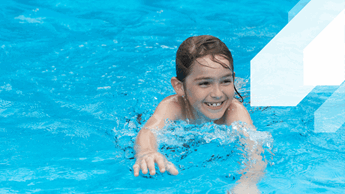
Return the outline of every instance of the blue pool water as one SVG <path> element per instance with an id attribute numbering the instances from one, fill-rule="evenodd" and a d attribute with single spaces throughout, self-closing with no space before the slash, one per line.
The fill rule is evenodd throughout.
<path id="1" fill-rule="evenodd" d="M 233 55 L 238 87 L 258 132 L 252 132 L 251 137 L 264 147 L 267 166 L 264 177 L 257 183 L 261 193 L 343 193 L 345 186 L 345 127 L 340 128 L 336 133 L 323 134 L 313 132 L 313 112 L 338 88 L 334 87 L 316 87 L 297 107 L 250 107 L 250 61 L 287 23 L 289 10 L 299 1 L 295 0 L 258 0 L 204 1 L 173 1 L 175 2 L 139 0 L 113 1 L 77 1 L 57 0 L 35 1 L 8 0 L 0 2 L 0 187 L 0 193 L 224 193 L 235 186 L 240 177 L 239 171 L 247 160 L 239 142 L 242 137 L 228 128 L 218 127 L 208 124 L 201 126 L 191 126 L 185 123 L 174 124 L 160 134 L 160 149 L 178 168 L 180 173 L 177 177 L 165 174 L 133 176 L 133 142 L 138 131 L 152 114 L 158 103 L 165 97 L 174 93 L 169 80 L 175 74 L 175 53 L 182 41 L 193 35 L 210 34 L 218 37 L 227 44 Z"/>

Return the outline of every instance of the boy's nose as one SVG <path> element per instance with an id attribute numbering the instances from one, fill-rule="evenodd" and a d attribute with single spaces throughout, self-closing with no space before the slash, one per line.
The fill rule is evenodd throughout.
<path id="1" fill-rule="evenodd" d="M 215 86 L 212 91 L 211 93 L 211 97 L 217 99 L 221 99 L 223 95 L 223 93 L 220 88 L 219 86 Z"/>

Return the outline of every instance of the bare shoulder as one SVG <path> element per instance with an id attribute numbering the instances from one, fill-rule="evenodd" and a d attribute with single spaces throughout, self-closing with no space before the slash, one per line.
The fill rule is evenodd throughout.
<path id="1" fill-rule="evenodd" d="M 177 120 L 182 118 L 180 118 L 182 115 L 182 106 L 181 101 L 177 95 L 171 95 L 162 100 L 157 107 L 154 114 L 156 117 L 164 119 Z"/>
<path id="2" fill-rule="evenodd" d="M 249 114 L 247 110 L 243 105 L 243 104 L 236 99 L 233 99 L 227 111 L 226 112 L 225 119 L 225 123 L 228 125 L 232 125 L 230 124 L 236 121 L 240 121 L 253 125 L 253 123 Z"/>
<path id="3" fill-rule="evenodd" d="M 143 128 L 153 129 L 156 128 L 161 129 L 164 127 L 166 119 L 173 121 L 181 119 L 182 115 L 182 104 L 177 95 L 173 95 L 167 97 L 160 102 L 156 109 L 154 113 L 146 123 Z"/>

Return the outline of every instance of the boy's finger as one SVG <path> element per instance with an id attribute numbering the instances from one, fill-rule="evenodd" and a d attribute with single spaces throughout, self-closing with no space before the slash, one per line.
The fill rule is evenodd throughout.
<path id="1" fill-rule="evenodd" d="M 165 171 L 164 158 L 161 156 L 156 156 L 155 158 L 155 162 L 156 162 L 159 168 L 161 173 L 164 173 Z"/>
<path id="2" fill-rule="evenodd" d="M 177 175 L 178 173 L 178 171 L 174 165 L 175 164 L 173 164 L 170 162 L 169 161 L 166 165 L 166 168 L 169 173 L 173 175 Z"/>
<path id="3" fill-rule="evenodd" d="M 147 174 L 148 171 L 146 162 L 144 161 L 146 160 L 142 160 L 141 163 L 141 169 L 143 174 Z"/>
<path id="4" fill-rule="evenodd" d="M 135 177 L 139 176 L 139 171 L 140 167 L 139 164 L 134 164 L 133 167 L 134 172 L 134 176 L 137 176 Z"/>
<path id="5" fill-rule="evenodd" d="M 150 175 L 155 175 L 155 166 L 154 161 L 152 157 L 147 157 L 146 160 L 146 162 L 150 172 Z"/>

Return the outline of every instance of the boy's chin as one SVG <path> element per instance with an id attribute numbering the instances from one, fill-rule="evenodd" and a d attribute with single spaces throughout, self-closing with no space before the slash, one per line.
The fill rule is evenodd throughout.
<path id="1" fill-rule="evenodd" d="M 209 115 L 207 118 L 211 121 L 215 121 L 220 119 L 222 116 L 223 115 Z"/>

